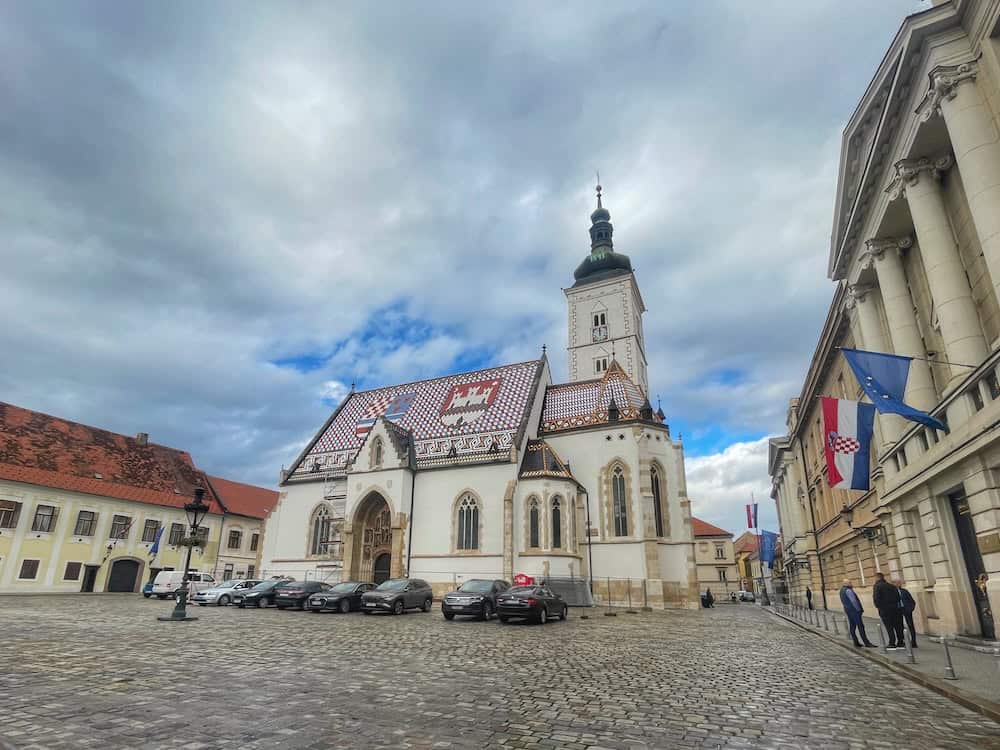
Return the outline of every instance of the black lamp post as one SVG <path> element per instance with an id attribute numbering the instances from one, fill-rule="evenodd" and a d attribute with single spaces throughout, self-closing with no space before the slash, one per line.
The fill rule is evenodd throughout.
<path id="1" fill-rule="evenodd" d="M 847 526 L 868 540 L 876 540 L 885 543 L 886 539 L 885 529 L 881 526 L 875 527 L 870 527 L 866 526 L 858 527 L 853 527 L 853 510 L 844 504 L 839 513 L 842 519 L 846 522 Z"/>
<path id="2" fill-rule="evenodd" d="M 194 501 L 186 504 L 184 508 L 190 528 L 190 536 L 183 541 L 187 549 L 182 585 L 177 596 L 176 604 L 170 616 L 156 618 L 160 621 L 190 621 L 198 619 L 197 617 L 187 617 L 186 606 L 189 589 L 189 575 L 192 547 L 198 543 L 198 532 L 203 521 L 209 510 L 209 506 L 202 501 L 205 493 L 204 488 L 199 487 L 194 490 Z"/>

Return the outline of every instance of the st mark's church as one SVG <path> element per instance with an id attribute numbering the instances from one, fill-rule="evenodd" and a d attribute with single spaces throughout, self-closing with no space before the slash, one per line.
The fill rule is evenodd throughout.
<path id="1" fill-rule="evenodd" d="M 502 578 L 525 574 L 538 578 L 593 580 L 596 597 L 656 606 L 692 606 L 697 600 L 690 508 L 686 492 L 682 443 L 672 438 L 662 410 L 651 408 L 642 317 L 646 309 L 628 256 L 614 251 L 611 220 L 598 188 L 598 207 L 591 215 L 591 251 L 575 270 L 573 285 L 564 291 L 568 307 L 568 382 L 556 383 L 546 358 L 351 393 L 336 408 L 290 468 L 282 471 L 279 502 L 266 523 L 262 563 L 266 574 L 325 580 L 380 580 L 406 575 L 428 580 L 439 595 L 469 577 Z"/>

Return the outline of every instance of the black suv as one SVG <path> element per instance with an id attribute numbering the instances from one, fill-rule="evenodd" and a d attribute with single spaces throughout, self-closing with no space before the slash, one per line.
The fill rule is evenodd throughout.
<path id="1" fill-rule="evenodd" d="M 370 614 L 374 612 L 390 612 L 395 615 L 402 614 L 408 609 L 414 609 L 419 608 L 426 612 L 430 611 L 432 605 L 433 595 L 431 587 L 427 582 L 420 579 L 398 578 L 385 581 L 371 591 L 365 592 L 362 596 L 361 610 L 366 614 Z"/>
<path id="2" fill-rule="evenodd" d="M 445 619 L 451 620 L 457 615 L 472 615 L 484 620 L 492 619 L 496 611 L 496 597 L 509 589 L 511 584 L 503 580 L 475 579 L 468 579 L 455 591 L 450 592 L 443 597 L 441 609 Z"/>

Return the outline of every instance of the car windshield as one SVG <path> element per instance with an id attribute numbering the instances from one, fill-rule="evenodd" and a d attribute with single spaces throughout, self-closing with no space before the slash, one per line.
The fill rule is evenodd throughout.
<path id="1" fill-rule="evenodd" d="M 268 580 L 260 583 L 253 587 L 252 591 L 268 591 L 281 584 L 291 583 L 289 581 L 279 580 Z"/>
<path id="2" fill-rule="evenodd" d="M 536 587 L 530 586 L 521 586 L 517 587 L 513 587 L 505 593 L 513 595 L 524 594 L 529 594 L 534 593 Z"/>
<path id="3" fill-rule="evenodd" d="M 332 587 L 331 592 L 334 593 L 347 593 L 352 592 L 355 588 L 357 584 L 353 583 L 340 583 Z"/>
<path id="4" fill-rule="evenodd" d="M 408 579 L 390 579 L 380 584 L 377 588 L 377 590 L 384 591 L 388 591 L 401 590 L 408 585 Z"/>
<path id="5" fill-rule="evenodd" d="M 492 588 L 493 582 L 486 580 L 470 580 L 463 583 L 461 587 L 458 590 L 462 592 L 471 593 L 488 593 Z"/>
<path id="6" fill-rule="evenodd" d="M 215 588 L 223 589 L 226 588 L 234 588 L 241 581 L 237 580 L 225 580 L 227 581 L 220 582 L 215 585 Z"/>

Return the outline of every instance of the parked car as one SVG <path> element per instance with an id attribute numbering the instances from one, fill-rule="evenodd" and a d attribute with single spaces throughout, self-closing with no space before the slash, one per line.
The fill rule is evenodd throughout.
<path id="1" fill-rule="evenodd" d="M 755 596 L 753 592 L 744 590 L 742 590 L 737 593 L 737 597 L 738 601 L 743 602 L 755 602 Z"/>
<path id="2" fill-rule="evenodd" d="M 419 579 L 398 578 L 386 580 L 371 591 L 365 592 L 362 596 L 362 612 L 369 614 L 376 612 L 390 612 L 395 615 L 403 614 L 407 609 L 421 608 L 424 612 L 429 612 L 432 606 L 433 596 L 432 589 L 426 581 Z"/>
<path id="3" fill-rule="evenodd" d="M 232 579 L 223 582 L 211 588 L 198 591 L 190 600 L 201 606 L 212 604 L 219 606 L 226 606 L 231 603 L 235 592 L 251 589 L 262 581 L 258 579 Z"/>
<path id="4" fill-rule="evenodd" d="M 277 586 L 274 593 L 274 604 L 280 609 L 294 607 L 304 611 L 307 607 L 309 597 L 314 594 L 327 591 L 331 588 L 329 584 L 317 581 L 296 581 Z"/>
<path id="5" fill-rule="evenodd" d="M 317 593 L 310 596 L 308 602 L 308 608 L 312 611 L 318 613 L 326 611 L 337 611 L 344 613 L 361 610 L 361 600 L 364 593 L 375 589 L 375 583 L 349 581 L 336 584 L 326 592 Z"/>
<path id="6" fill-rule="evenodd" d="M 144 584 L 142 591 L 144 598 L 150 598 L 153 594 L 153 587 L 154 583 L 152 580 Z"/>
<path id="7" fill-rule="evenodd" d="M 282 578 L 263 581 L 248 590 L 234 592 L 232 603 L 240 608 L 253 607 L 259 608 L 274 604 L 276 591 L 279 586 L 295 583 L 293 578 Z"/>
<path id="8" fill-rule="evenodd" d="M 182 585 L 184 576 L 183 570 L 159 571 L 154 581 L 151 593 L 161 599 L 175 596 Z M 217 583 L 213 576 L 203 573 L 191 572 L 188 576 L 189 580 L 189 594 L 209 588 Z"/>
<path id="9" fill-rule="evenodd" d="M 564 600 L 545 586 L 522 586 L 512 588 L 497 598 L 497 615 L 500 622 L 506 624 L 511 618 L 519 618 L 532 620 L 543 625 L 549 619 L 556 616 L 565 621 L 568 616 L 568 606 Z"/>
<path id="10" fill-rule="evenodd" d="M 505 580 L 469 579 L 462 584 L 456 591 L 450 592 L 443 598 L 441 607 L 443 615 L 447 620 L 452 620 L 457 615 L 469 615 L 478 617 L 485 620 L 491 619 L 496 611 L 496 598 L 510 588 L 510 584 Z"/>

